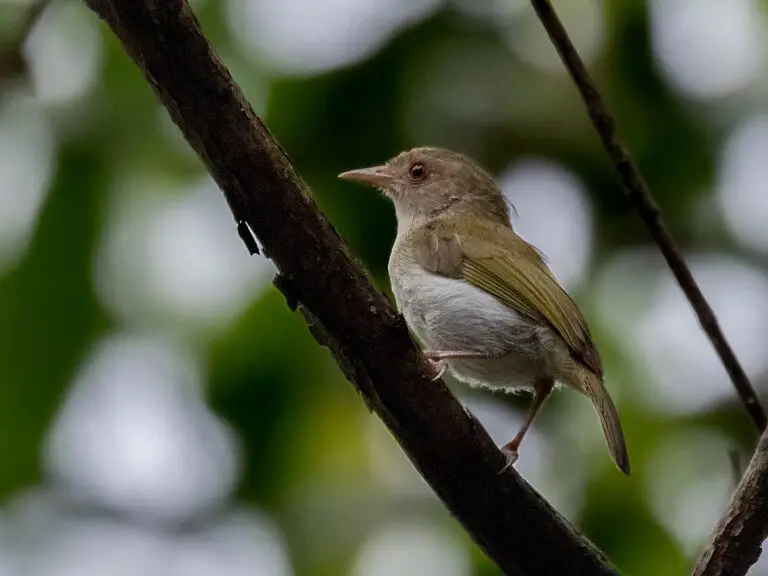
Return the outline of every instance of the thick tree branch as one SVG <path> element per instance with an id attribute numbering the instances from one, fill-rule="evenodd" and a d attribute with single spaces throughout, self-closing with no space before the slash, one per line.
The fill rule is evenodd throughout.
<path id="1" fill-rule="evenodd" d="M 756 451 L 725 513 L 718 523 L 708 544 L 698 562 L 692 576 L 743 576 L 759 558 L 762 544 L 768 537 L 768 431 L 761 438 Z"/>
<path id="2" fill-rule="evenodd" d="M 353 260 L 345 246 L 319 211 L 280 147 L 256 115 L 201 32 L 197 22 L 185 0 L 86 0 L 87 4 L 107 22 L 153 86 L 155 92 L 219 184 L 237 221 L 247 222 L 281 272 L 279 285 L 290 301 L 300 304 L 316 337 L 330 347 L 344 371 L 370 407 L 384 421 L 416 467 L 475 540 L 508 575 L 617 575 L 599 551 L 579 534 L 512 470 L 498 474 L 506 461 L 483 428 L 464 409 L 441 382 L 430 382 L 432 371 L 413 344 L 402 321 Z"/>
<path id="3" fill-rule="evenodd" d="M 614 121 L 579 55 L 549 0 L 530 0 L 533 6 L 575 83 L 586 105 L 589 116 L 620 176 L 621 182 L 628 199 L 638 212 L 690 303 L 702 327 L 720 358 L 740 398 L 760 432 L 766 429 L 766 414 L 748 377 L 722 331 L 714 313 L 695 280 L 678 247 L 663 223 L 659 209 L 647 185 L 619 136 L 616 130 Z"/>

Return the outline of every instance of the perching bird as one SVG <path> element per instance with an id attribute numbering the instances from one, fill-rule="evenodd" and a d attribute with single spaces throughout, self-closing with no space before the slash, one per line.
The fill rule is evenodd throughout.
<path id="1" fill-rule="evenodd" d="M 404 152 L 380 166 L 343 172 L 339 177 L 378 187 L 393 201 L 397 219 L 397 232 L 388 267 L 396 304 L 414 335 L 426 346 L 425 355 L 435 365 L 439 377 L 447 368 L 453 376 L 469 384 L 510 391 L 529 390 L 534 396 L 524 424 L 514 438 L 501 448 L 511 465 L 516 459 L 521 440 L 557 381 L 585 394 L 594 403 L 614 462 L 625 473 L 630 474 L 630 464 L 618 413 L 603 383 L 603 367 L 586 322 L 576 304 L 561 287 L 539 252 L 513 231 L 507 203 L 493 177 L 477 163 L 460 154 L 439 148 L 423 147 Z"/>

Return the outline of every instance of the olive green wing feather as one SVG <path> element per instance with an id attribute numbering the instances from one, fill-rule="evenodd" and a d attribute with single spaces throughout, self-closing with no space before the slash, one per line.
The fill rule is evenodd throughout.
<path id="1" fill-rule="evenodd" d="M 433 230 L 424 236 L 417 253 L 417 260 L 428 270 L 446 276 L 460 278 L 492 295 L 522 315 L 538 323 L 551 326 L 563 339 L 575 355 L 594 372 L 602 373 L 602 364 L 585 320 L 575 303 L 559 284 L 537 250 L 518 236 L 509 228 L 499 226 L 490 231 L 481 229 L 472 237 L 455 230 Z"/>

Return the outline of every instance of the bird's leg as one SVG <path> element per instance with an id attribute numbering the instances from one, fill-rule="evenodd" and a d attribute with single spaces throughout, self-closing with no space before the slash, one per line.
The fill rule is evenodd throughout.
<path id="1" fill-rule="evenodd" d="M 515 463 L 518 457 L 518 449 L 525 435 L 544 403 L 551 393 L 554 387 L 554 380 L 550 379 L 536 381 L 534 387 L 533 398 L 527 414 L 526 419 L 521 428 L 513 439 L 501 448 L 502 453 L 507 457 L 507 463 L 499 473 L 504 471 Z"/>
<path id="2" fill-rule="evenodd" d="M 437 373 L 433 380 L 434 381 L 439 379 L 444 375 L 447 370 L 447 365 L 445 362 L 446 359 L 459 359 L 482 358 L 487 358 L 486 354 L 480 352 L 466 351 L 434 351 L 428 350 L 423 352 Z"/>

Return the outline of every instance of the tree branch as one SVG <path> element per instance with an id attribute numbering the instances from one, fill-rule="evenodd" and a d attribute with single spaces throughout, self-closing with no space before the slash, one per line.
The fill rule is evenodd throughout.
<path id="1" fill-rule="evenodd" d="M 766 431 L 766 414 L 747 376 L 726 339 L 711 308 L 702 293 L 674 241 L 662 222 L 660 212 L 650 191 L 617 133 L 614 122 L 586 68 L 549 0 L 531 0 L 532 4 L 579 90 L 586 105 L 590 118 L 617 170 L 629 201 L 636 208 L 662 253 L 679 284 L 692 306 L 704 331 L 721 359 L 741 400 L 760 431 Z M 768 432 L 764 432 L 749 466 L 734 495 L 726 512 L 720 520 L 694 571 L 693 576 L 744 576 L 760 555 L 762 542 L 768 537 Z"/>
<path id="2" fill-rule="evenodd" d="M 721 518 L 695 568 L 692 576 L 743 576 L 759 558 L 762 544 L 768 537 L 768 431 L 761 438 L 756 451 L 725 513 Z"/>
<path id="3" fill-rule="evenodd" d="M 509 575 L 614 575 L 618 573 L 595 547 L 573 529 L 513 470 L 499 474 L 506 461 L 480 424 L 469 415 L 441 381 L 431 383 L 432 370 L 414 346 L 403 322 L 355 263 L 343 243 L 318 210 L 307 189 L 202 34 L 198 23 L 185 0 L 85 0 L 109 25 L 146 76 L 157 95 L 222 189 L 237 222 L 244 222 L 256 233 L 264 250 L 280 269 L 280 287 L 290 300 L 300 305 L 317 339 L 329 346 L 344 371 L 372 410 L 380 416 L 424 478 L 487 554 Z"/>
<path id="4" fill-rule="evenodd" d="M 620 176 L 623 189 L 629 201 L 636 209 L 662 253 L 668 265 L 691 305 L 704 331 L 708 337 L 726 370 L 739 396 L 760 432 L 766 429 L 767 417 L 754 389 L 721 329 L 714 313 L 695 280 L 678 247 L 663 223 L 659 209 L 648 187 L 617 132 L 614 121 L 579 55 L 549 0 L 530 0 L 533 6 L 576 85 L 586 105 L 589 116 Z"/>

